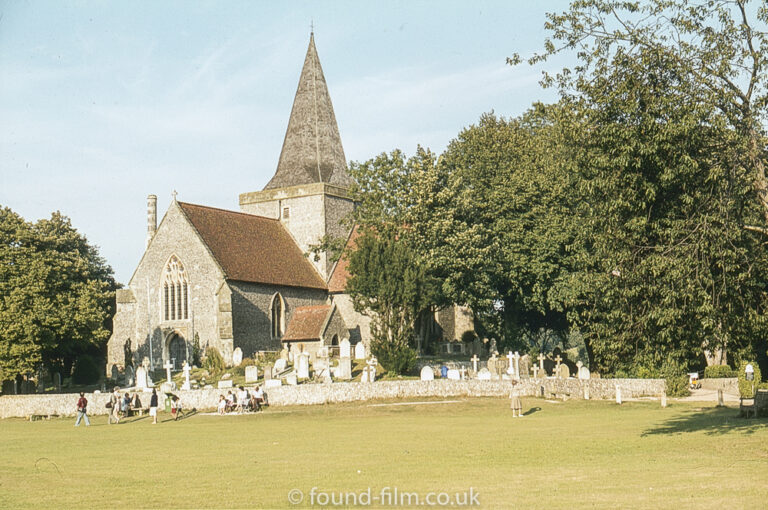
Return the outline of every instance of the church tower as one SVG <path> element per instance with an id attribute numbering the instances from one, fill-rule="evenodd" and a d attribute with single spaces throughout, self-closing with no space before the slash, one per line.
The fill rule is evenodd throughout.
<path id="1" fill-rule="evenodd" d="M 340 221 L 353 210 L 354 205 L 348 191 L 352 181 L 347 171 L 346 161 L 331 100 L 315 46 L 312 33 L 297 89 L 276 172 L 262 191 L 244 193 L 238 198 L 242 212 L 279 219 L 305 253 L 325 236 L 336 238 L 346 238 L 350 229 Z M 310 259 L 320 274 L 327 280 L 332 269 L 332 263 L 324 253 L 319 260 Z"/>

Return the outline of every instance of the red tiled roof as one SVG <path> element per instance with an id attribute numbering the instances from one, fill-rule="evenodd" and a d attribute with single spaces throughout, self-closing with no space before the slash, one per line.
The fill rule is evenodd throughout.
<path id="1" fill-rule="evenodd" d="M 351 232 L 343 250 L 341 258 L 338 261 L 328 282 L 328 288 L 331 293 L 341 293 L 345 292 L 346 285 L 347 281 L 350 276 L 348 269 L 348 257 L 351 252 L 355 250 L 356 246 L 356 240 L 360 235 L 360 233 L 356 225 Z"/>
<path id="2" fill-rule="evenodd" d="M 303 341 L 320 340 L 322 332 L 321 330 L 326 321 L 328 314 L 331 309 L 331 305 L 317 305 L 311 306 L 297 307 L 294 311 L 286 330 L 282 338 L 282 342 L 293 341 Z"/>
<path id="3" fill-rule="evenodd" d="M 326 285 L 281 223 L 277 220 L 249 214 L 179 202 L 181 209 L 202 238 L 223 270 L 227 279 L 250 282 L 308 288 L 327 289 Z"/>

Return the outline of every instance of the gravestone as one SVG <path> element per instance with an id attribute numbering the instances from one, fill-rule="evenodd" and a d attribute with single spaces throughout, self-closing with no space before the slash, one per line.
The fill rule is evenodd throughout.
<path id="1" fill-rule="evenodd" d="M 498 354 L 496 338 L 492 338 L 490 344 L 490 352 L 493 356 L 494 355 Z"/>
<path id="2" fill-rule="evenodd" d="M 348 355 L 340 358 L 338 367 L 336 373 L 336 377 L 341 380 L 350 380 L 352 376 L 351 359 Z"/>
<path id="3" fill-rule="evenodd" d="M 268 364 L 264 366 L 264 372 L 263 376 L 265 381 L 271 380 L 273 378 L 272 374 L 273 366 L 269 364 Z"/>
<path id="4" fill-rule="evenodd" d="M 173 364 L 170 360 L 167 360 L 163 366 L 163 367 L 166 371 L 167 379 L 166 383 L 170 383 L 172 382 L 171 375 L 171 369 L 172 369 L 174 365 Z"/>
<path id="5" fill-rule="evenodd" d="M 661 396 L 661 406 L 662 408 L 666 408 L 667 406 L 667 396 L 666 391 L 663 391 L 662 395 Z"/>
<path id="6" fill-rule="evenodd" d="M 447 378 L 450 380 L 460 380 L 461 378 L 459 370 L 455 369 L 449 369 L 447 374 Z"/>
<path id="7" fill-rule="evenodd" d="M 283 347 L 283 348 L 280 352 L 280 359 L 286 361 L 290 360 L 289 359 L 289 351 L 287 347 Z"/>
<path id="8" fill-rule="evenodd" d="M 136 386 L 137 390 L 141 390 L 142 391 L 148 388 L 147 379 L 147 373 L 146 369 L 142 364 L 136 370 Z"/>
<path id="9" fill-rule="evenodd" d="M 300 379 L 305 379 L 309 378 L 309 359 L 310 355 L 306 352 L 300 352 L 296 357 L 296 377 Z"/>
<path id="10" fill-rule="evenodd" d="M 584 386 L 584 398 L 585 400 L 589 400 L 590 398 L 590 390 L 589 385 L 587 382 Z"/>
<path id="11" fill-rule="evenodd" d="M 218 389 L 222 389 L 231 388 L 233 387 L 233 382 L 230 378 L 225 380 L 220 380 L 217 385 Z"/>
<path id="12" fill-rule="evenodd" d="M 182 369 L 184 373 L 185 381 L 182 386 L 181 390 L 189 390 L 191 389 L 190 378 L 190 374 L 191 368 L 188 362 L 185 359 Z"/>
<path id="13" fill-rule="evenodd" d="M 250 365 L 245 367 L 245 382 L 250 383 L 257 382 L 258 378 L 258 367 L 254 365 Z"/>
<path id="14" fill-rule="evenodd" d="M 127 387 L 133 387 L 135 382 L 135 376 L 133 367 L 129 364 L 125 369 L 125 383 Z"/>
<path id="15" fill-rule="evenodd" d="M 57 373 L 54 373 L 54 383 L 56 390 L 57 393 L 60 393 L 62 384 L 61 378 L 61 374 L 59 372 L 55 372 Z"/>
<path id="16" fill-rule="evenodd" d="M 282 382 L 278 379 L 270 379 L 265 381 L 264 386 L 265 389 L 268 389 L 282 386 Z"/>
<path id="17" fill-rule="evenodd" d="M 359 341 L 355 346 L 354 352 L 355 358 L 356 360 L 365 359 L 366 357 L 366 351 L 365 346 L 362 341 Z"/>
<path id="18" fill-rule="evenodd" d="M 290 372 L 285 378 L 286 384 L 288 385 L 295 386 L 298 384 L 298 380 L 296 372 Z"/>
<path id="19" fill-rule="evenodd" d="M 274 367 L 274 373 L 275 375 L 279 374 L 285 370 L 286 368 L 287 363 L 286 359 L 280 358 L 275 362 Z"/>
<path id="20" fill-rule="evenodd" d="M 590 370 L 585 366 L 581 366 L 578 371 L 578 378 L 581 380 L 587 380 L 591 378 Z"/>
<path id="21" fill-rule="evenodd" d="M 243 355 L 242 348 L 238 347 L 234 349 L 233 356 L 233 362 L 234 366 L 238 366 L 242 363 L 243 357 Z"/>
<path id="22" fill-rule="evenodd" d="M 619 386 L 616 386 L 615 391 L 616 389 L 616 403 L 620 405 L 622 404 L 622 397 L 621 390 Z"/>
<path id="23" fill-rule="evenodd" d="M 341 357 L 345 357 L 349 358 L 351 355 L 351 348 L 349 340 L 345 338 L 340 341 L 339 346 L 339 356 Z"/>
<path id="24" fill-rule="evenodd" d="M 526 378 L 530 377 L 531 369 L 531 357 L 527 354 L 521 357 L 519 361 L 519 374 L 520 378 Z"/>
<path id="25" fill-rule="evenodd" d="M 558 374 L 561 379 L 566 379 L 570 378 L 570 371 L 567 365 L 566 364 L 562 364 L 559 368 L 559 372 Z"/>
<path id="26" fill-rule="evenodd" d="M 429 366 L 425 366 L 421 369 L 420 373 L 420 377 L 422 381 L 430 381 L 434 380 L 434 370 Z"/>
<path id="27" fill-rule="evenodd" d="M 547 375 L 546 369 L 540 367 L 537 373 L 536 377 L 540 379 L 544 379 L 548 376 Z"/>
<path id="28" fill-rule="evenodd" d="M 477 373 L 478 369 L 478 365 L 479 359 L 477 355 L 476 354 L 471 358 L 470 362 L 471 360 L 473 368 L 473 373 Z"/>
<path id="29" fill-rule="evenodd" d="M 482 368 L 478 371 L 477 376 L 477 380 L 490 381 L 491 379 L 491 373 L 489 369 L 487 368 Z"/>
<path id="30" fill-rule="evenodd" d="M 531 371 L 533 372 L 533 378 L 537 378 L 538 372 L 539 372 L 539 368 L 536 364 L 531 367 Z"/>

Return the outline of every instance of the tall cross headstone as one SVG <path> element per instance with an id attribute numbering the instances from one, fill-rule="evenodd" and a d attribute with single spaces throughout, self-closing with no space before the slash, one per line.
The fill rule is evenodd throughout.
<path id="1" fill-rule="evenodd" d="M 507 373 L 512 376 L 515 377 L 514 364 L 514 355 L 511 350 L 510 352 L 509 350 L 507 357 L 508 361 L 508 366 Z"/>
<path id="2" fill-rule="evenodd" d="M 515 375 L 516 379 L 519 380 L 521 379 L 520 369 L 520 365 L 519 362 L 521 357 L 519 353 L 520 352 L 515 351 L 514 355 Z"/>
<path id="3" fill-rule="evenodd" d="M 171 359 L 167 360 L 163 366 L 164 369 L 166 369 L 167 381 L 169 383 L 171 383 L 171 370 L 173 367 L 173 362 L 172 364 L 170 360 Z"/>
<path id="4" fill-rule="evenodd" d="M 539 367 L 535 365 L 531 367 L 531 369 L 533 373 L 533 377 L 535 378 L 539 377 L 538 376 Z"/>
<path id="5" fill-rule="evenodd" d="M 462 366 L 459 371 L 460 371 L 460 378 L 461 380 L 465 380 L 467 378 L 466 376 L 467 370 L 466 368 Z"/>
<path id="6" fill-rule="evenodd" d="M 555 375 L 558 376 L 559 374 L 559 370 L 562 360 L 562 359 L 559 354 L 555 359 L 556 363 L 555 371 Z"/>
<path id="7" fill-rule="evenodd" d="M 479 360 L 478 355 L 474 354 L 470 361 L 472 362 L 473 366 L 473 372 L 477 373 L 478 367 L 477 369 Z"/>
<path id="8" fill-rule="evenodd" d="M 543 371 L 544 370 L 544 366 L 543 363 L 546 358 L 547 357 L 543 354 L 541 352 L 538 356 L 539 365 L 539 369 Z"/>

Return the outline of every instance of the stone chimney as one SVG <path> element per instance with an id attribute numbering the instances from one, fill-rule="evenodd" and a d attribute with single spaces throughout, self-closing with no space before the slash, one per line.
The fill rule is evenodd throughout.
<path id="1" fill-rule="evenodd" d="M 149 195 L 147 199 L 147 229 L 146 247 L 148 247 L 154 236 L 156 232 L 157 228 L 157 195 Z"/>

